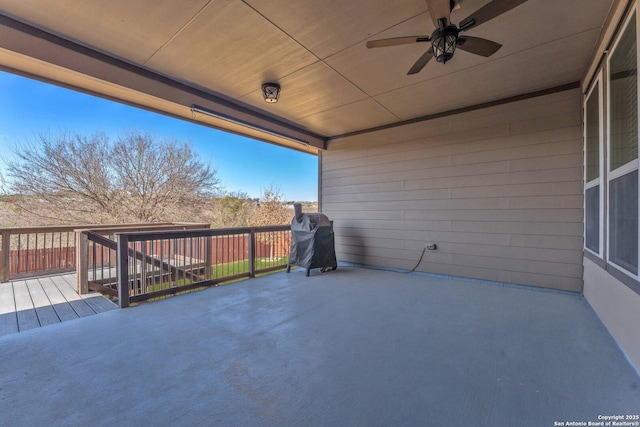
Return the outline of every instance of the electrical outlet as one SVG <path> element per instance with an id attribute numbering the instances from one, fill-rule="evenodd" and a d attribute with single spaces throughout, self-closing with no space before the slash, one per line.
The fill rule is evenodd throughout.
<path id="1" fill-rule="evenodd" d="M 425 245 L 425 249 L 430 250 L 435 250 L 437 249 L 437 245 L 434 243 L 426 243 Z"/>

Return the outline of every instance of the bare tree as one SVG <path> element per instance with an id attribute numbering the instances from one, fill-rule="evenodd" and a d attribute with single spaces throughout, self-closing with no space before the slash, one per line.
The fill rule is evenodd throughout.
<path id="1" fill-rule="evenodd" d="M 251 225 L 259 226 L 288 224 L 291 222 L 292 212 L 287 206 L 283 199 L 280 189 L 272 183 L 268 188 L 263 191 L 258 205 L 251 220 Z"/>
<path id="2" fill-rule="evenodd" d="M 188 144 L 172 140 L 155 140 L 150 135 L 137 132 L 130 132 L 112 143 L 103 132 L 86 137 L 78 134 L 62 135 L 56 138 L 41 134 L 37 140 L 24 143 L 15 149 L 15 159 L 7 164 L 6 193 L 23 195 L 20 200 L 23 212 L 36 216 L 41 222 L 70 223 L 110 223 L 168 221 L 188 220 L 197 215 L 197 211 L 204 207 L 197 202 L 199 198 L 212 196 L 220 188 L 216 171 L 209 165 L 201 162 Z"/>
<path id="3" fill-rule="evenodd" d="M 281 190 L 272 183 L 267 189 L 263 191 L 259 203 L 256 207 L 254 214 L 251 219 L 251 225 L 260 226 L 290 224 L 293 213 L 287 206 L 282 197 Z M 277 233 L 259 233 L 257 236 L 258 240 L 269 245 L 270 251 L 269 260 L 274 260 L 274 248 L 279 238 Z"/>

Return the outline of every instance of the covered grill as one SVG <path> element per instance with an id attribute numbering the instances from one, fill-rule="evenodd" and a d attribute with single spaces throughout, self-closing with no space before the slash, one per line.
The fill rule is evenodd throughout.
<path id="1" fill-rule="evenodd" d="M 326 271 L 330 269 L 335 270 L 337 266 L 335 251 L 333 224 L 326 215 L 318 213 L 310 214 L 302 213 L 302 208 L 300 204 L 294 204 L 295 214 L 291 224 L 292 238 L 289 260 L 286 271 L 290 273 L 290 267 L 294 264 L 306 269 L 306 274 L 308 277 L 312 268 L 320 268 L 322 272 Z"/>

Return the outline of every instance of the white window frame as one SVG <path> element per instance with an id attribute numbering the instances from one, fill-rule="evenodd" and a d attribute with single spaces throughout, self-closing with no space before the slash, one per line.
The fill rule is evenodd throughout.
<path id="1" fill-rule="evenodd" d="M 603 70 L 600 70 L 596 78 L 587 92 L 584 98 L 583 111 L 584 116 L 583 121 L 585 125 L 583 137 L 584 145 L 584 188 L 584 216 L 583 220 L 584 228 L 584 249 L 598 257 L 603 258 L 604 240 L 605 191 L 605 165 L 606 163 L 604 137 L 605 128 L 604 117 L 604 85 Z M 598 177 L 588 182 L 587 180 L 587 103 L 597 86 L 598 91 L 597 95 L 598 105 L 598 136 L 599 170 Z M 600 186 L 599 195 L 599 247 L 597 253 L 591 249 L 586 247 L 586 238 L 587 234 L 586 225 L 586 191 L 598 185 Z"/>
<path id="2" fill-rule="evenodd" d="M 637 47 L 636 57 L 638 70 L 640 70 L 640 49 L 637 48 L 640 44 L 640 26 L 638 21 L 637 6 L 634 5 L 624 23 L 607 57 L 607 71 L 606 75 L 607 95 L 607 100 L 606 104 L 607 116 L 606 124 L 607 130 L 606 159 L 606 168 L 607 174 L 606 178 L 607 194 L 606 200 L 607 218 L 610 216 L 610 194 L 609 187 L 611 181 L 639 169 L 639 157 L 623 165 L 612 171 L 610 162 L 611 156 L 611 89 L 610 72 L 611 66 L 610 62 L 614 52 L 615 52 L 622 37 L 625 33 L 633 18 L 636 20 L 636 43 Z M 610 247 L 609 243 L 611 238 L 610 229 L 610 221 L 606 220 L 607 232 L 607 262 L 613 265 L 620 271 L 636 280 L 640 279 L 640 219 L 638 217 L 639 225 L 639 235 L 637 238 L 639 243 L 638 258 L 638 274 L 634 274 L 610 259 Z M 638 80 L 636 97 L 638 101 L 638 116 L 637 124 L 640 137 L 640 80 Z M 640 195 L 638 196 L 639 206 L 638 212 L 640 217 Z M 640 192 L 640 181 L 637 186 Z M 640 146 L 640 139 L 638 143 Z"/>

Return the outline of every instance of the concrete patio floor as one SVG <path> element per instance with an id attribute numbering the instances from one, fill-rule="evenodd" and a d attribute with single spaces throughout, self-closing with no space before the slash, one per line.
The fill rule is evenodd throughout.
<path id="1" fill-rule="evenodd" d="M 302 268 L 142 305 L 0 337 L 0 416 L 2 425 L 53 426 L 122 425 L 269 426 L 554 426 L 554 422 L 597 421 L 599 415 L 640 414 L 640 378 L 581 295 L 351 267 L 339 267 L 337 271 L 306 277 Z"/>

